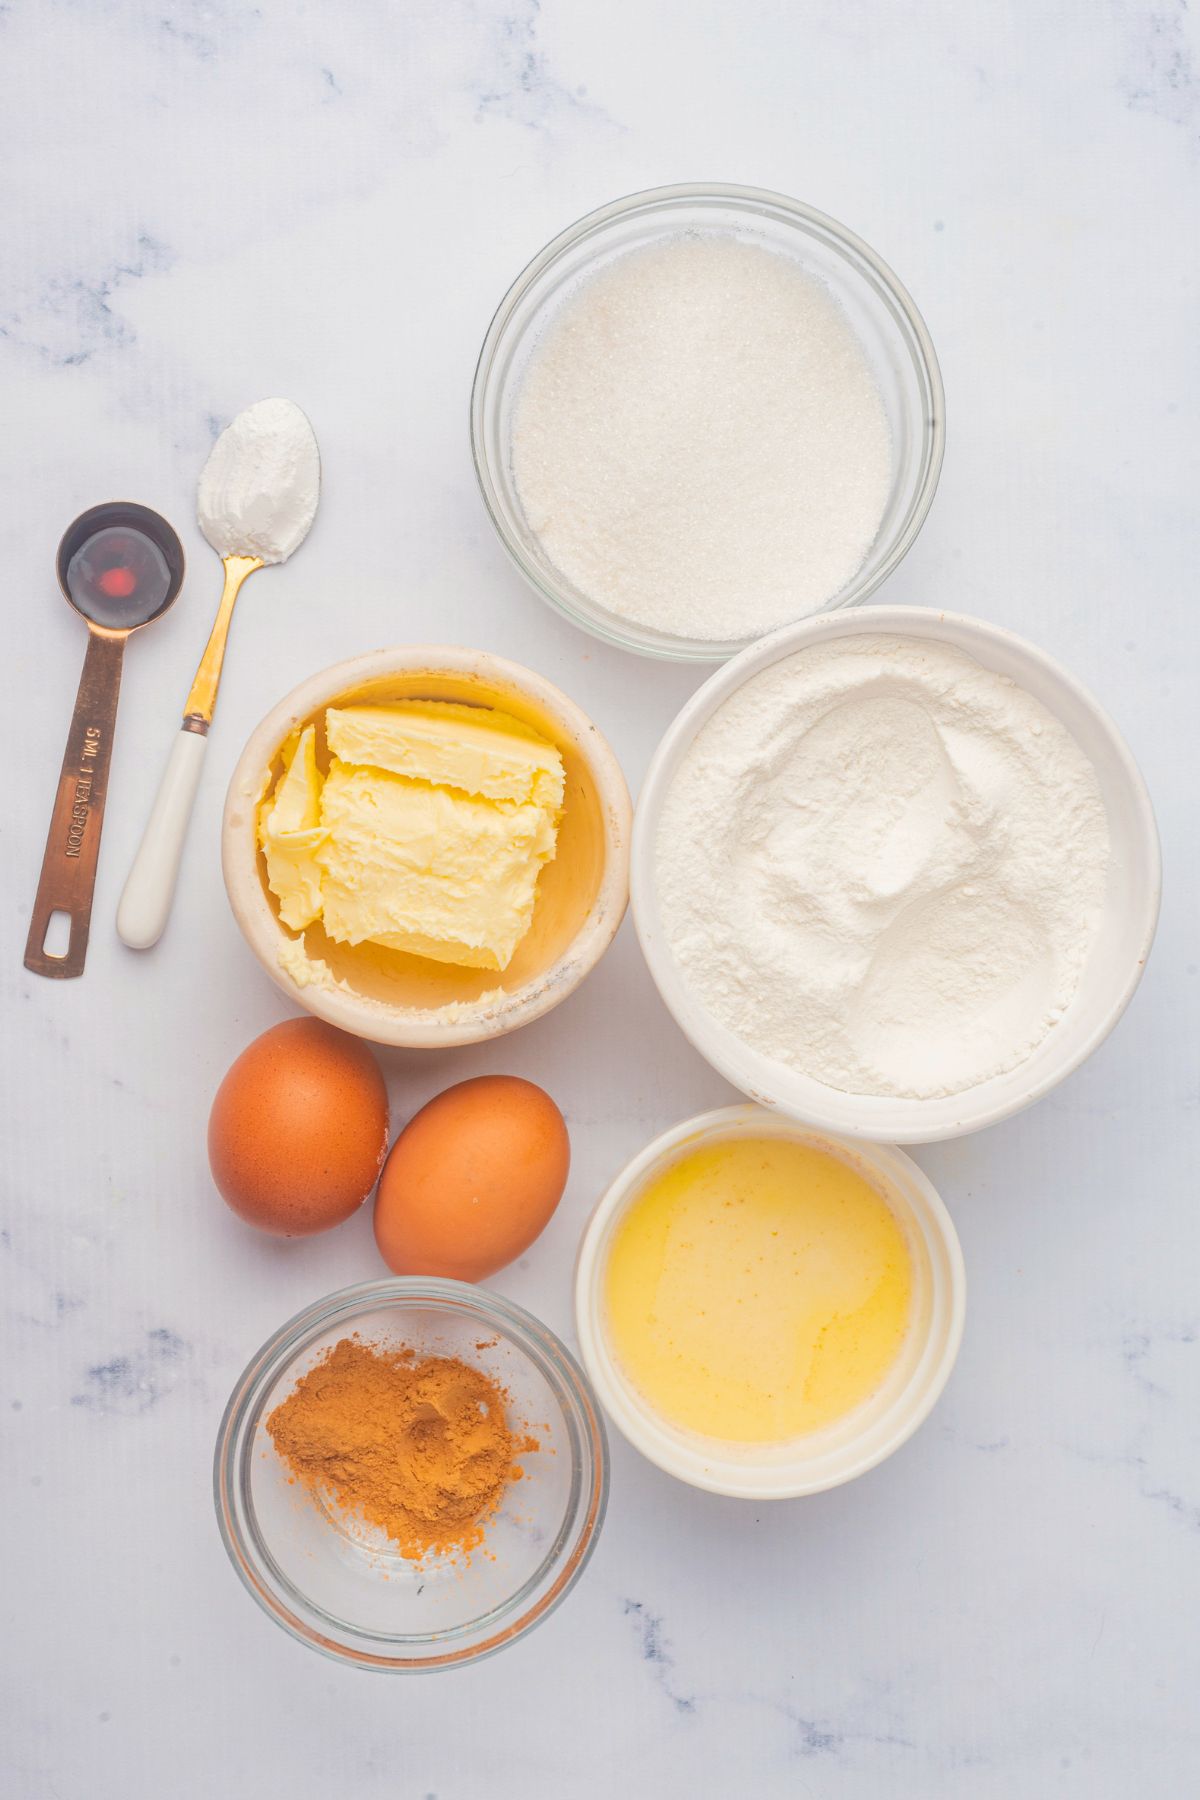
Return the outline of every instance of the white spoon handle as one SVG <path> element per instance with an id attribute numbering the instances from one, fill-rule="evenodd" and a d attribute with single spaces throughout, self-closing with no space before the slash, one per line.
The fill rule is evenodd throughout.
<path id="1" fill-rule="evenodd" d="M 140 846 L 132 866 L 117 910 L 117 930 L 123 942 L 131 948 L 146 949 L 156 943 L 164 930 L 171 907 L 190 818 L 207 747 L 207 735 L 185 728 L 179 732 L 170 756 Z"/>

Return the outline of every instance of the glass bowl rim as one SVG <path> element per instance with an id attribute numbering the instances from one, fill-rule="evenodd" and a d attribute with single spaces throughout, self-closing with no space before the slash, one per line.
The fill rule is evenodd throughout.
<path id="1" fill-rule="evenodd" d="M 419 1673 L 468 1666 L 513 1644 L 550 1616 L 579 1580 L 597 1545 L 607 1509 L 610 1480 L 610 1457 L 603 1412 L 581 1365 L 551 1327 L 513 1301 L 472 1284 L 436 1277 L 391 1277 L 347 1286 L 318 1299 L 291 1316 L 262 1344 L 236 1379 L 218 1429 L 213 1462 L 213 1494 L 221 1540 L 241 1582 L 264 1611 L 291 1636 L 336 1661 L 361 1668 L 398 1673 Z M 581 1437 L 590 1447 L 591 1481 L 581 1483 L 578 1527 L 572 1547 L 550 1566 L 551 1584 L 521 1615 L 481 1642 L 440 1654 L 395 1657 L 356 1650 L 321 1632 L 291 1611 L 264 1576 L 258 1547 L 247 1538 L 234 1497 L 240 1495 L 244 1444 L 256 1427 L 267 1392 L 307 1338 L 319 1330 L 356 1317 L 381 1305 L 449 1303 L 488 1325 L 499 1326 L 529 1360 L 549 1362 L 574 1408 Z M 576 1476 L 584 1473 L 578 1451 L 572 1451 Z M 395 1645 L 419 1641 L 396 1634 Z"/>
<path id="2" fill-rule="evenodd" d="M 690 202 L 773 211 L 809 235 L 824 236 L 852 263 L 857 259 L 877 293 L 908 334 L 918 379 L 926 392 L 928 406 L 918 459 L 919 477 L 915 496 L 886 555 L 868 578 L 852 580 L 835 603 L 828 603 L 811 617 L 861 604 L 889 578 L 913 545 L 928 516 L 939 483 L 945 452 L 945 399 L 943 378 L 931 335 L 911 295 L 886 262 L 854 231 L 815 207 L 779 191 L 741 184 L 698 182 L 666 185 L 632 192 L 587 213 L 559 232 L 526 264 L 506 290 L 489 323 L 478 357 L 470 395 L 469 424 L 473 465 L 486 512 L 505 553 L 540 598 L 593 637 L 638 654 L 670 661 L 721 663 L 760 640 L 765 632 L 733 640 L 710 640 L 654 634 L 658 642 L 640 636 L 641 628 L 604 610 L 603 622 L 580 611 L 560 584 L 548 580 L 507 527 L 487 446 L 484 418 L 499 345 L 515 311 L 545 273 L 566 252 L 615 221 L 634 214 L 662 211 Z"/>

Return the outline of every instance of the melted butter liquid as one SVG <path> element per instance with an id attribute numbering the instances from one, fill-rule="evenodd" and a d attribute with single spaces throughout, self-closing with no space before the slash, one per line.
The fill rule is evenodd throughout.
<path id="1" fill-rule="evenodd" d="M 605 1272 L 610 1345 L 627 1378 L 651 1407 L 671 1423 L 708 1437 L 750 1443 L 785 1441 L 827 1426 L 859 1406 L 878 1388 L 900 1351 L 910 1319 L 913 1268 L 902 1230 L 885 1202 L 859 1173 L 826 1152 L 780 1138 L 720 1141 L 686 1153 L 638 1194 L 616 1228 Z"/>

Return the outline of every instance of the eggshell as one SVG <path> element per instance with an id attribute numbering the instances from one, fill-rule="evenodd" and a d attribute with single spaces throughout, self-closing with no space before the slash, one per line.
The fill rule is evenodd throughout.
<path id="1" fill-rule="evenodd" d="M 543 1090 L 521 1078 L 488 1075 L 465 1081 L 443 1092 L 420 1110 L 398 1136 L 381 1177 L 374 1215 L 375 1236 L 383 1258 L 394 1273 L 480 1280 L 514 1260 L 536 1239 L 552 1216 L 565 1187 L 570 1161 L 569 1137 L 559 1108 Z"/>
<path id="2" fill-rule="evenodd" d="M 376 1061 L 361 1042 L 317 1020 L 306 1018 L 282 1022 L 253 1041 L 229 1069 L 215 1097 L 209 1121 L 208 1148 L 212 1175 L 225 1201 L 243 1220 L 265 1231 L 290 1237 L 316 1234 L 344 1221 L 366 1200 L 375 1184 L 387 1149 L 388 1109 L 386 1086 Z"/>

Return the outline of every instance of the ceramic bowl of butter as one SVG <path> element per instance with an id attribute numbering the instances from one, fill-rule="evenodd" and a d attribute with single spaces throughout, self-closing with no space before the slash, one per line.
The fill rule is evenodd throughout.
<path id="1" fill-rule="evenodd" d="M 251 736 L 231 779 L 224 815 L 222 857 L 226 886 L 237 923 L 265 970 L 290 999 L 337 1027 L 382 1044 L 435 1049 L 481 1041 L 531 1022 L 566 998 L 593 968 L 615 934 L 627 902 L 631 804 L 620 766 L 599 730 L 562 692 L 530 670 L 490 655 L 457 647 L 407 646 L 354 658 L 310 678 L 276 706 Z"/>
<path id="2" fill-rule="evenodd" d="M 932 1142 L 992 1125 L 1046 1094 L 1082 1063 L 1110 1033 L 1135 991 L 1154 938 L 1160 895 L 1160 855 L 1152 806 L 1134 759 L 1107 713 L 1071 675 L 1033 645 L 982 620 L 919 608 L 873 606 L 788 627 L 736 657 L 694 694 L 665 734 L 641 790 L 634 832 L 631 903 L 645 958 L 665 1002 L 698 1051 L 750 1098 L 827 1130 L 887 1143 Z"/>
<path id="3" fill-rule="evenodd" d="M 951 1373 L 964 1327 L 965 1279 L 959 1243 L 946 1209 L 921 1169 L 895 1148 L 848 1142 L 749 1104 L 702 1114 L 661 1135 L 624 1169 L 598 1204 L 582 1240 L 576 1272 L 576 1323 L 583 1362 L 609 1419 L 636 1448 L 668 1473 L 698 1488 L 754 1501 L 802 1497 L 845 1483 L 892 1455 L 929 1414 Z"/>

